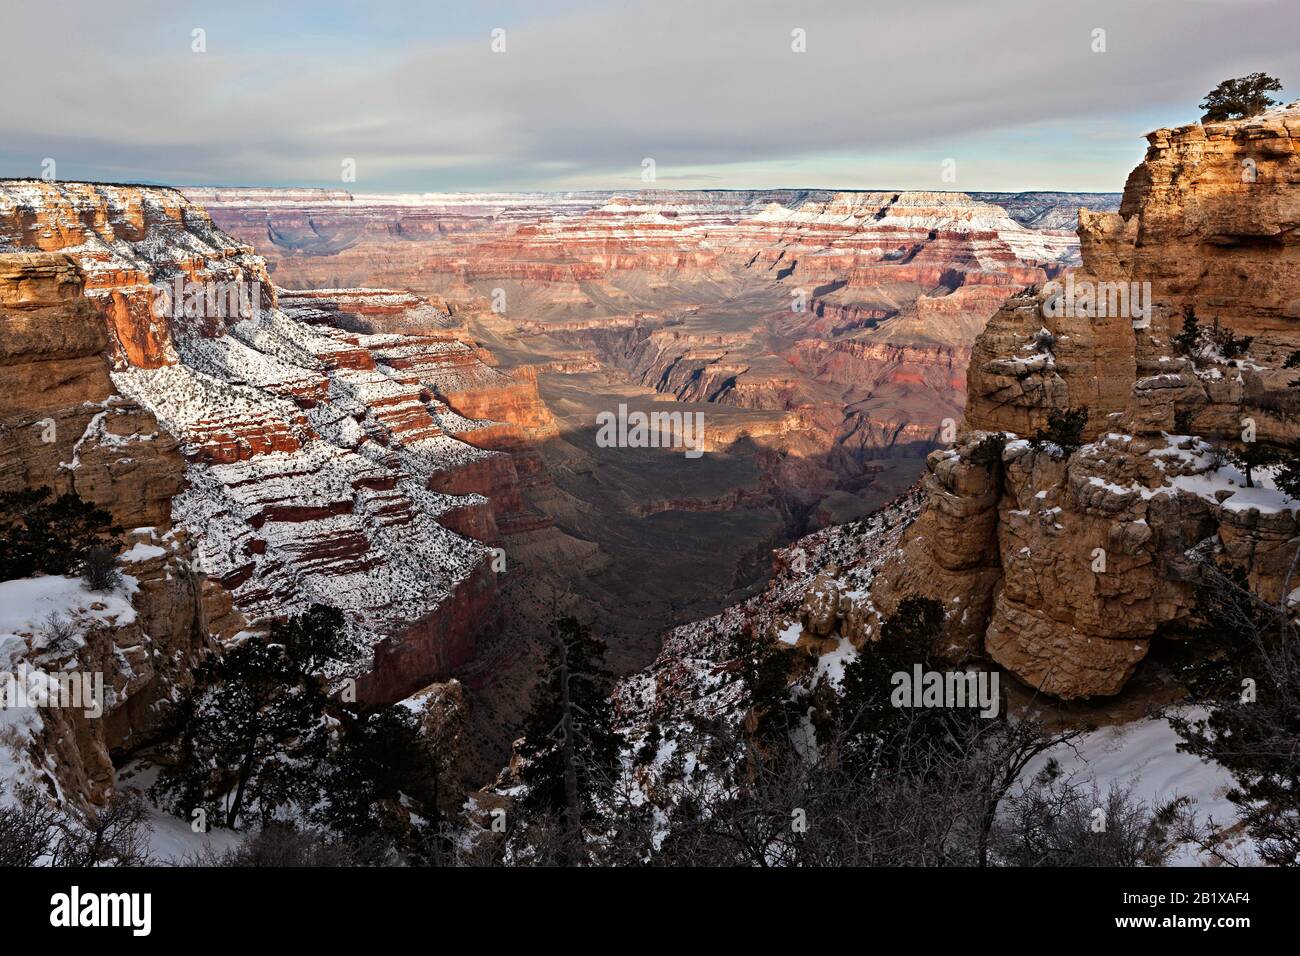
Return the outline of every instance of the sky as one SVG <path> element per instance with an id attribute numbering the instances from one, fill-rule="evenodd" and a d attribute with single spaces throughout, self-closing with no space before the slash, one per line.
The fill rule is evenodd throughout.
<path id="1" fill-rule="evenodd" d="M 0 102 L 0 176 L 41 176 L 52 159 L 55 178 L 196 185 L 319 186 L 362 192 L 781 187 L 1120 191 L 1152 128 L 1195 122 L 1205 93 L 1221 80 L 1262 70 L 1283 80 L 1285 101 L 1300 97 L 1300 4 L 1297 0 L 699 0 L 459 0 L 455 2 L 243 0 L 1 0 L 7 84 Z"/>

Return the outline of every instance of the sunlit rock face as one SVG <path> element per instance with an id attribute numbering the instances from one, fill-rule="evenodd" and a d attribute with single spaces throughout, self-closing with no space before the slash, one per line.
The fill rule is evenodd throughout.
<path id="1" fill-rule="evenodd" d="M 247 620 L 291 614 L 316 601 L 341 607 L 348 615 L 357 652 L 347 666 L 373 695 L 391 700 L 445 675 L 472 654 L 475 637 L 497 614 L 490 548 L 513 530 L 545 528 L 549 522 L 523 502 L 515 455 L 528 466 L 533 483 L 546 481 L 528 455 L 531 444 L 555 428 L 529 374 L 496 370 L 488 352 L 460 338 L 458 322 L 417 295 L 381 290 L 336 289 L 279 296 L 259 255 L 215 226 L 202 208 L 172 189 L 0 181 L 0 311 L 3 315 L 4 432 L 5 486 L 69 488 L 110 509 L 121 524 L 187 540 L 182 559 L 201 570 L 205 588 L 220 586 Z M 229 289 L 244 295 L 224 306 Z"/>
<path id="2" fill-rule="evenodd" d="M 1118 213 L 1080 212 L 1082 267 L 1071 276 L 1074 289 L 1149 285 L 1149 299 L 1140 310 L 1063 309 L 1060 285 L 1036 288 L 1007 301 L 976 341 L 968 371 L 964 434 L 952 448 L 930 454 L 925 482 L 927 504 L 903 541 L 901 554 L 876 577 L 872 601 L 886 613 L 907 595 L 929 595 L 947 603 L 949 640 L 957 656 L 983 652 L 1031 686 L 1064 698 L 1114 694 L 1123 687 L 1156 638 L 1178 635 L 1192 608 L 1189 549 L 1237 565 L 1266 600 L 1278 601 L 1294 554 L 1295 503 L 1273 487 L 1269 471 L 1253 476 L 1256 487 L 1212 449 L 1215 442 L 1239 442 L 1249 426 L 1256 440 L 1281 446 L 1299 437 L 1292 371 L 1282 367 L 1300 344 L 1300 239 L 1300 103 L 1249 120 L 1155 131 L 1144 162 L 1130 175 Z M 1203 324 L 1254 337 L 1244 357 L 1230 357 L 1206 343 L 1187 354 L 1170 341 L 1181 330 L 1189 307 Z M 1083 447 L 1071 453 L 1023 440 L 1047 424 L 1052 409 L 1088 408 Z M 1011 433 L 999 461 L 975 451 L 990 432 Z"/>

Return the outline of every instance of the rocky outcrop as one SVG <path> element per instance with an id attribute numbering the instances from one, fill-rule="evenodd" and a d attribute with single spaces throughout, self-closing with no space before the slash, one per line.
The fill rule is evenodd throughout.
<path id="1" fill-rule="evenodd" d="M 0 184 L 0 372 L 6 379 L 0 448 L 9 487 L 52 484 L 108 506 L 120 523 L 186 542 L 180 559 L 199 568 L 200 595 L 217 588 L 249 620 L 284 615 L 318 600 L 346 611 L 357 655 L 347 666 L 373 697 L 392 700 L 448 674 L 472 655 L 475 635 L 494 622 L 496 582 L 487 546 L 515 530 L 534 531 L 546 524 L 523 500 L 521 472 L 536 486 L 547 479 L 530 445 L 556 429 L 528 372 L 502 373 L 446 312 L 409 293 L 341 288 L 279 296 L 262 259 L 215 227 L 202 209 L 171 189 L 6 181 Z M 177 602 L 160 593 L 153 601 L 162 609 Z"/>
<path id="2" fill-rule="evenodd" d="M 1063 284 L 1032 289 L 1007 301 L 979 337 L 971 354 L 964 433 L 953 447 L 929 455 L 925 509 L 905 538 L 900 555 L 877 576 L 871 599 L 882 614 L 910 594 L 944 601 L 948 649 L 957 659 L 984 653 L 1031 686 L 1065 699 L 1116 694 L 1157 639 L 1178 635 L 1192 608 L 1193 550 L 1241 567 L 1264 599 L 1277 602 L 1295 547 L 1297 503 L 1273 488 L 1267 469 L 1251 486 L 1214 446 L 1239 442 L 1248 426 L 1256 440 L 1281 445 L 1300 437 L 1285 359 L 1300 346 L 1300 239 L 1300 103 L 1249 120 L 1155 131 L 1144 162 L 1130 175 L 1119 213 L 1079 213 L 1083 266 Z M 1085 407 L 1090 415 L 1078 449 L 1024 440 L 1046 426 L 1051 411 Z M 1189 347 L 1173 343 L 1190 308 L 1204 326 L 1254 337 L 1244 357 L 1227 356 L 1209 333 Z"/>
<path id="3" fill-rule="evenodd" d="M 103 712 L 88 717 L 84 708 L 51 708 L 11 713 L 4 746 L 18 748 L 14 759 L 48 778 L 65 799 L 78 803 L 100 801 L 113 785 L 113 755 L 152 739 L 159 731 L 166 706 L 216 639 L 233 636 L 244 624 L 224 587 L 193 572 L 193 551 L 183 530 L 173 526 L 171 500 L 185 486 L 185 464 L 177 442 L 145 407 L 115 394 L 108 352 L 112 329 L 86 287 L 87 275 L 74 257 L 59 252 L 0 252 L 0 491 L 48 486 L 57 493 L 72 492 L 105 509 L 129 533 L 121 563 L 127 585 L 111 594 L 94 594 L 60 577 L 10 583 L 2 600 L 9 623 L 0 639 L 1 670 L 8 674 L 25 672 L 99 674 L 104 684 Z M 52 644 L 50 614 L 60 620 L 68 635 Z M 53 228 L 57 220 L 44 218 L 44 228 Z"/>

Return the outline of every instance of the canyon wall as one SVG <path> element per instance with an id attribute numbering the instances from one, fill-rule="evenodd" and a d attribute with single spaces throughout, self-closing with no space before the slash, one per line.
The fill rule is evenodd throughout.
<path id="1" fill-rule="evenodd" d="M 1241 567 L 1263 599 L 1277 602 L 1295 552 L 1296 503 L 1274 488 L 1268 468 L 1248 479 L 1223 459 L 1223 446 L 1241 447 L 1242 437 L 1281 447 L 1300 436 L 1294 373 L 1283 368 L 1300 342 L 1300 103 L 1247 120 L 1156 130 L 1143 163 L 1130 174 L 1118 213 L 1079 212 L 1082 265 L 1067 284 L 1034 288 L 1007 300 L 972 349 L 963 432 L 953 446 L 929 455 L 925 507 L 870 591 L 876 623 L 908 595 L 930 596 L 945 603 L 947 646 L 955 659 L 983 653 L 1029 685 L 1063 698 L 1116 694 L 1158 639 L 1181 637 L 1192 608 L 1198 558 Z M 1050 411 L 1086 407 L 1089 415 L 1078 449 L 1025 440 L 1047 425 Z M 1206 330 L 1192 346 L 1176 341 L 1190 309 Z M 1253 338 L 1243 355 L 1221 346 L 1228 332 Z M 1150 313 L 1140 306 L 1142 283 L 1150 283 Z M 1005 448 L 988 439 L 1004 432 Z"/>
<path id="2" fill-rule="evenodd" d="M 503 373 L 446 312 L 409 293 L 347 288 L 279 296 L 261 258 L 214 226 L 206 212 L 173 189 L 8 181 L 0 183 L 0 305 L 2 309 L 0 441 L 5 489 L 49 485 L 105 506 L 155 560 L 144 563 L 133 612 L 152 648 L 143 658 L 185 671 L 173 644 L 193 639 L 195 653 L 205 648 L 209 631 L 228 639 L 248 621 L 291 614 L 319 601 L 345 610 L 354 652 L 340 671 L 360 676 L 362 693 L 391 701 L 446 675 L 471 657 L 476 635 L 491 628 L 499 613 L 490 549 L 515 532 L 546 528 L 549 520 L 525 503 L 522 487 L 546 485 L 532 445 L 554 433 L 555 425 L 526 369 Z M 108 746 L 129 745 L 133 729 L 124 725 Z M 145 707 L 139 694 L 123 693 L 132 713 Z M 167 694 L 180 678 L 171 673 L 157 684 Z M 204 627 L 188 626 L 204 604 Z M 155 589 L 153 577 L 173 582 Z"/>
<path id="3" fill-rule="evenodd" d="M 192 669 L 217 639 L 232 637 L 244 625 L 227 589 L 193 571 L 193 545 L 185 529 L 173 524 L 172 497 L 184 489 L 186 466 L 177 441 L 163 429 L 149 409 L 116 393 L 109 356 L 111 300 L 87 295 L 90 277 L 72 254 L 54 251 L 0 252 L 0 493 L 47 486 L 55 494 L 71 492 L 106 510 L 125 531 L 128 547 L 121 560 L 126 596 L 89 594 L 63 577 L 0 583 L 0 671 L 9 674 L 76 671 L 104 674 L 103 713 L 90 718 L 80 709 L 4 710 L 1 745 L 20 766 L 32 755 L 32 783 L 50 785 L 69 799 L 99 801 L 112 789 L 112 755 L 149 740 L 158 730 L 166 702 L 189 682 Z M 0 190 L 0 250 L 21 234 Z M 52 618 L 69 631 L 66 640 L 52 640 Z M 43 247 L 59 245 L 45 236 Z"/>

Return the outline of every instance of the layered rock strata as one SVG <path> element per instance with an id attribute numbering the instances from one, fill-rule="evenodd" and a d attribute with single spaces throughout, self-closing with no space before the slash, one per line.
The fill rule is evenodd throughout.
<path id="1" fill-rule="evenodd" d="M 555 429 L 528 372 L 504 373 L 488 364 L 492 356 L 458 336 L 458 322 L 415 295 L 381 290 L 331 289 L 280 298 L 260 257 L 215 227 L 202 209 L 171 189 L 10 181 L 0 184 L 0 276 L 7 313 L 3 374 L 11 381 L 0 453 L 24 466 L 4 471 L 8 484 L 69 487 L 114 511 L 125 524 L 186 536 L 194 564 L 251 620 L 291 613 L 316 600 L 343 608 L 357 652 L 347 669 L 362 676 L 363 693 L 391 700 L 446 675 L 472 653 L 474 634 L 491 624 L 496 611 L 489 548 L 511 530 L 544 527 L 547 521 L 524 503 L 516 460 L 534 483 L 545 480 L 527 446 Z M 51 419 L 59 439 L 52 448 L 41 437 Z M 233 288 L 244 298 L 223 309 L 222 296 Z"/>
<path id="2" fill-rule="evenodd" d="M 1116 207 L 1113 196 L 882 191 L 861 193 L 806 190 L 688 192 L 648 189 L 630 193 L 368 196 L 333 191 L 193 190 L 226 229 L 264 250 L 281 286 L 383 283 L 439 297 L 511 362 L 528 361 L 555 375 L 603 371 L 681 401 L 790 415 L 789 428 L 761 424 L 749 437 L 779 455 L 808 459 L 803 480 L 792 483 L 778 469 L 770 475 L 782 494 L 799 500 L 862 491 L 870 459 L 910 460 L 914 465 L 934 445 L 946 420 L 960 417 L 970 343 L 1005 298 L 1030 283 L 1043 281 L 1077 258 L 1073 198 L 1105 210 Z"/>

